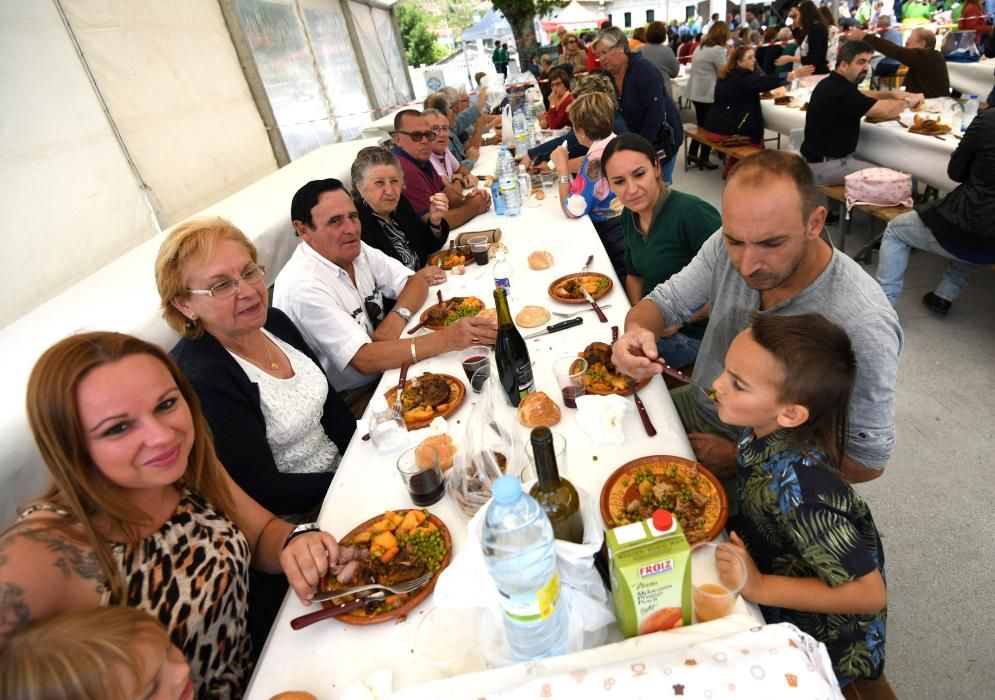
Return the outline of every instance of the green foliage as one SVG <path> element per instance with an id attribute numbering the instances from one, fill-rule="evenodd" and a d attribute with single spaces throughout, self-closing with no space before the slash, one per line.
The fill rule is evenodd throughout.
<path id="1" fill-rule="evenodd" d="M 528 55 L 538 52 L 539 46 L 534 31 L 534 20 L 536 16 L 543 16 L 549 12 L 566 6 L 569 0 L 492 0 L 493 7 L 505 16 L 512 28 L 519 55 L 519 61 L 523 67 L 528 65 Z"/>
<path id="2" fill-rule="evenodd" d="M 437 41 L 428 28 L 427 23 L 429 15 L 412 4 L 406 3 L 401 3 L 396 6 L 395 14 L 405 51 L 406 59 L 410 66 L 415 66 L 434 63 L 446 56 L 446 51 Z"/>

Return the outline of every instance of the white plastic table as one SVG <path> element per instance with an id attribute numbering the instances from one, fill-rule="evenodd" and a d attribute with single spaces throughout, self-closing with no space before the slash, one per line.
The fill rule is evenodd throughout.
<path id="1" fill-rule="evenodd" d="M 600 302 L 610 323 L 599 323 L 594 313 L 584 313 L 584 323 L 568 330 L 526 341 L 534 367 L 535 386 L 559 403 L 564 416 L 552 430 L 565 434 L 568 444 L 566 474 L 573 483 L 597 497 L 607 476 L 622 464 L 641 456 L 665 453 L 693 459 L 693 453 L 661 377 L 656 377 L 639 393 L 659 434 L 649 439 L 634 408 L 624 419 L 625 443 L 621 445 L 595 445 L 574 423 L 573 410 L 564 408 L 550 364 L 561 355 L 574 355 L 594 340 L 611 341 L 611 324 L 622 326 L 629 304 L 589 219 L 567 220 L 552 196 L 538 206 L 523 208 L 521 217 L 499 217 L 490 212 L 471 221 L 461 231 L 501 227 L 512 265 L 512 315 L 524 304 L 540 304 L 551 310 L 571 312 L 581 307 L 554 302 L 547 293 L 548 284 L 561 275 L 578 271 L 590 254 L 595 255 L 592 269 L 611 276 L 616 284 Z M 416 624 L 432 605 L 430 597 L 401 621 L 357 628 L 331 619 L 294 632 L 288 622 L 310 610 L 289 593 L 266 643 L 247 692 L 249 698 L 265 698 L 287 689 L 309 690 L 323 698 L 338 698 L 349 685 L 382 668 L 392 671 L 395 690 L 439 678 L 435 670 L 413 653 Z M 355 438 L 349 446 L 324 501 L 318 523 L 333 535 L 342 536 L 357 524 L 388 509 L 414 507 L 395 469 L 396 455 L 379 456 L 371 444 Z M 470 265 L 463 276 L 450 276 L 442 288 L 445 296 L 475 295 L 493 307 L 493 281 L 490 269 Z M 465 522 L 446 498 L 429 509 L 446 523 L 453 537 L 454 553 L 458 553 L 466 540 Z M 441 372 L 465 378 L 456 352 L 421 361 L 411 369 L 409 377 L 426 371 Z M 552 269 L 534 272 L 527 267 L 527 255 L 535 249 L 552 249 L 557 259 Z M 465 403 L 448 420 L 458 447 L 474 395 L 470 391 Z M 493 171 L 497 148 L 486 147 L 474 172 L 481 174 Z M 518 423 L 515 409 L 507 405 L 501 425 L 518 430 L 526 441 L 529 431 Z M 384 375 L 377 390 L 382 393 L 397 384 L 399 371 L 389 370 Z M 752 614 L 757 623 L 763 622 L 758 611 L 739 600 L 736 612 Z M 434 290 L 425 306 L 433 304 Z"/>

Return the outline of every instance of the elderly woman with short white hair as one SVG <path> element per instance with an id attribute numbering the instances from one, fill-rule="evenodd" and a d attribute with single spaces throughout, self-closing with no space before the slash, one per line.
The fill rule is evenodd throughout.
<path id="1" fill-rule="evenodd" d="M 412 271 L 417 271 L 425 267 L 429 256 L 442 247 L 449 234 L 449 227 L 443 215 L 449 206 L 444 193 L 434 194 L 428 217 L 424 222 L 419 219 L 408 201 L 402 194 L 404 179 L 398 158 L 388 149 L 374 146 L 361 149 L 352 165 L 351 172 L 354 200 L 362 227 L 361 237 L 363 242 L 398 260 Z"/>

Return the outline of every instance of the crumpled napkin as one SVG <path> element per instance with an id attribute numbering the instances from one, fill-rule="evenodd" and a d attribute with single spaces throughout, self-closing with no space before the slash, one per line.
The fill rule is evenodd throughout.
<path id="1" fill-rule="evenodd" d="M 617 395 L 584 395 L 576 399 L 577 411 L 575 418 L 577 424 L 595 444 L 622 444 L 624 440 L 623 421 L 626 412 L 630 410 L 631 403 L 624 397 Z"/>
<path id="2" fill-rule="evenodd" d="M 371 672 L 364 680 L 353 683 L 341 696 L 342 700 L 389 700 L 393 692 L 392 672 L 385 670 Z"/>

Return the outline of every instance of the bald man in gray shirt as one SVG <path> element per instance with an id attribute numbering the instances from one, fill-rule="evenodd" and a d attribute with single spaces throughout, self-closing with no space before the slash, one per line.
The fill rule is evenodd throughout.
<path id="1" fill-rule="evenodd" d="M 851 482 L 872 480 L 883 472 L 895 443 L 895 391 L 902 334 L 895 312 L 872 277 L 822 236 L 826 210 L 821 206 L 810 168 L 798 155 L 770 149 L 740 162 L 727 183 L 722 202 L 723 228 L 712 235 L 688 266 L 652 291 L 627 314 L 624 334 L 613 346 L 613 364 L 637 380 L 662 371 L 655 362 L 657 337 L 671 334 L 706 304 L 710 306 L 710 317 L 692 377 L 697 384 L 708 387 L 723 371 L 725 355 L 734 337 L 749 324 L 750 311 L 780 315 L 819 312 L 848 332 L 857 358 L 857 376 L 849 407 L 849 433 L 842 474 Z M 682 387 L 671 394 L 698 459 L 720 476 L 729 477 L 734 471 L 736 453 L 734 441 L 743 430 L 719 421 L 715 404 L 694 387 Z"/>

